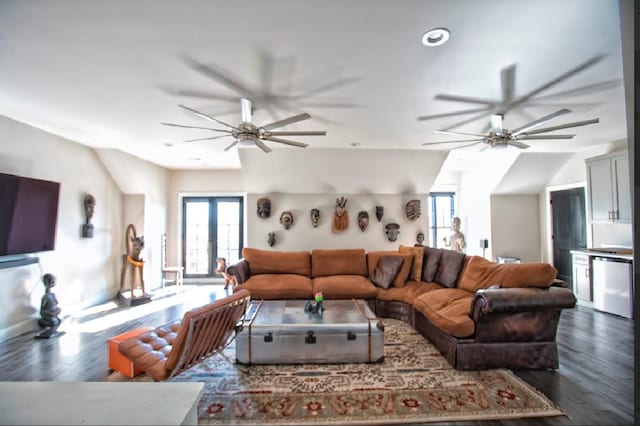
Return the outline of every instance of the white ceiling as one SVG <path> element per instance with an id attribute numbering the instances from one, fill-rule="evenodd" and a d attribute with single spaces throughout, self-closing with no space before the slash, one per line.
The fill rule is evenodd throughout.
<path id="1" fill-rule="evenodd" d="M 601 123 L 562 132 L 578 135 L 571 141 L 533 141 L 527 153 L 572 152 L 626 137 L 618 2 L 610 0 L 359 0 L 341 1 L 273 0 L 269 1 L 157 0 L 99 1 L 42 0 L 37 2 L 6 0 L 0 2 L 0 113 L 89 146 L 118 149 L 172 169 L 245 167 L 236 149 L 223 152 L 230 139 L 179 144 L 185 139 L 211 136 L 211 132 L 162 126 L 161 121 L 208 127 L 213 124 L 177 107 L 181 103 L 235 125 L 241 122 L 239 98 L 248 96 L 256 107 L 253 123 L 263 124 L 306 111 L 312 118 L 281 130 L 327 130 L 327 136 L 295 137 L 311 146 L 305 150 L 345 149 L 360 152 L 355 158 L 378 157 L 380 150 L 428 150 L 421 143 L 455 138 L 433 133 L 474 116 L 470 113 L 421 121 L 418 117 L 475 109 L 479 105 L 437 99 L 438 94 L 501 100 L 500 74 L 504 68 L 515 65 L 515 98 L 526 95 L 601 54 L 603 58 L 540 92 L 530 100 L 505 112 L 505 127 L 514 128 L 566 106 L 574 111 L 554 121 L 553 125 L 599 117 Z M 437 26 L 449 28 L 452 38 L 443 46 L 428 48 L 421 44 L 422 33 Z M 454 130 L 480 133 L 490 118 L 486 115 Z M 246 162 L 278 161 L 251 147 Z M 269 144 L 276 150 L 291 153 L 298 149 Z"/>

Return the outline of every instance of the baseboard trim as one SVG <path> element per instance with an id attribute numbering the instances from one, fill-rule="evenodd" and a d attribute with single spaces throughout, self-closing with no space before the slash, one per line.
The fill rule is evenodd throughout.
<path id="1" fill-rule="evenodd" d="M 37 319 L 32 318 L 13 325 L 4 329 L 0 329 L 0 343 L 10 339 L 31 331 L 35 331 L 39 329 Z"/>

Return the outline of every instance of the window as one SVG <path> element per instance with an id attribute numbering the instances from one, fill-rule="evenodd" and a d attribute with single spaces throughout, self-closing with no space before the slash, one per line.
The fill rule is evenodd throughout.
<path id="1" fill-rule="evenodd" d="M 443 238 L 448 237 L 451 232 L 451 221 L 454 215 L 454 201 L 455 193 L 449 192 L 435 192 L 429 194 L 428 198 L 429 202 L 431 216 L 430 217 L 430 236 L 431 240 L 430 247 L 445 248 Z"/>
<path id="2" fill-rule="evenodd" d="M 242 252 L 243 230 L 243 199 L 239 197 L 184 197 L 183 202 L 183 260 L 185 267 L 185 277 L 214 277 L 217 258 L 225 258 L 228 266 L 238 261 Z"/>

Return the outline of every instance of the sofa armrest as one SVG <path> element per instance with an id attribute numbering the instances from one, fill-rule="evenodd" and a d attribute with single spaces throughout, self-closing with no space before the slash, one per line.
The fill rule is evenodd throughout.
<path id="1" fill-rule="evenodd" d="M 557 310 L 575 307 L 576 299 L 572 291 L 567 288 L 558 286 L 552 286 L 548 288 L 494 288 L 477 290 L 472 303 L 470 314 L 472 319 L 477 322 L 484 316 L 494 313 L 512 313 L 532 311 Z"/>
<path id="2" fill-rule="evenodd" d="M 244 259 L 240 259 L 238 262 L 232 265 L 228 266 L 226 272 L 234 277 L 235 277 L 237 284 L 241 284 L 247 281 L 251 275 L 248 261 Z"/>

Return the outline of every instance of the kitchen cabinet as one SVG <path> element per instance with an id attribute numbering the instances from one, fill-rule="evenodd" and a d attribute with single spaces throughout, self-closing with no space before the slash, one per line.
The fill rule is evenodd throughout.
<path id="1" fill-rule="evenodd" d="M 591 222 L 631 223 L 631 205 L 628 157 L 626 153 L 615 153 L 586 160 L 589 201 L 589 213 Z"/>
<path id="2" fill-rule="evenodd" d="M 592 295 L 591 272 L 591 256 L 584 254 L 573 254 L 573 290 L 578 300 L 585 302 L 592 302 L 593 298 Z"/>

